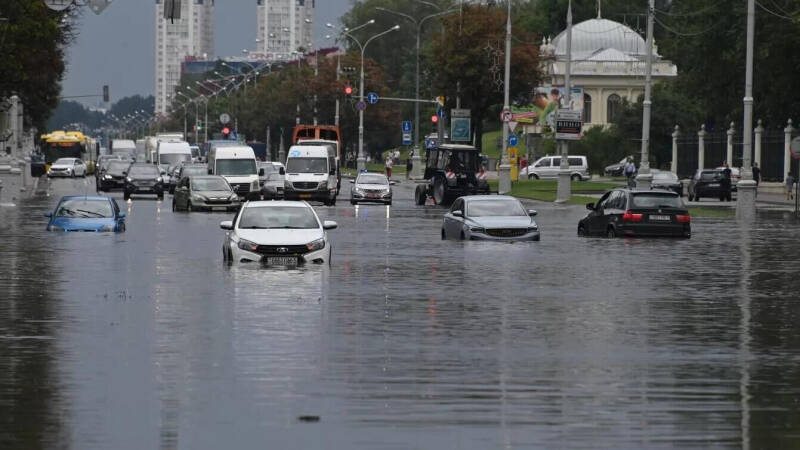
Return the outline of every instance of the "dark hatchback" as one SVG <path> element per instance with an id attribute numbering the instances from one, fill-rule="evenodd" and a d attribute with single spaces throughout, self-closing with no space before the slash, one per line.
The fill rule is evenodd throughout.
<path id="1" fill-rule="evenodd" d="M 128 169 L 131 165 L 131 161 L 127 160 L 109 160 L 104 166 L 98 176 L 98 182 L 97 187 L 99 191 L 107 192 L 113 189 L 117 189 L 124 188 Z"/>
<path id="2" fill-rule="evenodd" d="M 590 212 L 578 223 L 578 236 L 605 236 L 611 238 L 620 236 L 633 237 L 674 237 L 691 238 L 691 221 L 690 216 L 682 200 L 675 192 L 664 190 L 633 190 L 620 188 L 606 193 L 596 204 L 592 203 L 585 205 Z"/>
<path id="3" fill-rule="evenodd" d="M 688 197 L 689 201 L 698 201 L 703 197 L 719 198 L 721 202 L 726 199 L 730 202 L 732 195 L 732 184 L 730 178 L 726 179 L 723 169 L 698 169 L 690 181 L 688 189 Z"/>
<path id="4" fill-rule="evenodd" d="M 165 188 L 165 184 L 161 174 L 156 166 L 152 164 L 132 164 L 129 168 L 125 182 L 124 193 L 124 199 L 127 200 L 134 194 L 147 194 L 156 195 L 159 200 L 163 200 Z"/>

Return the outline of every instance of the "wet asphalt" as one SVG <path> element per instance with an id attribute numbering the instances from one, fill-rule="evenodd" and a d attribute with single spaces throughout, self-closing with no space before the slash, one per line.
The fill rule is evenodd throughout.
<path id="1" fill-rule="evenodd" d="M 43 215 L 63 195 L 94 191 L 93 178 L 53 180 L 48 194 L 0 209 L 0 448 L 163 449 L 275 448 L 364 449 L 433 448 L 660 448 L 665 447 L 800 448 L 800 324 L 799 226 L 787 212 L 762 212 L 753 223 L 739 223 L 733 218 L 694 218 L 692 240 L 580 239 L 574 233 L 583 208 L 537 203 L 542 242 L 506 244 L 440 240 L 441 207 L 413 205 L 413 182 L 396 185 L 394 206 L 350 206 L 344 193 L 336 207 L 316 206 L 320 218 L 338 221 L 339 229 L 329 232 L 333 248 L 332 267 L 273 268 L 223 265 L 219 222 L 232 216 L 224 213 L 172 213 L 170 201 L 113 195 L 128 214 L 127 232 L 119 234 L 47 233 Z"/>

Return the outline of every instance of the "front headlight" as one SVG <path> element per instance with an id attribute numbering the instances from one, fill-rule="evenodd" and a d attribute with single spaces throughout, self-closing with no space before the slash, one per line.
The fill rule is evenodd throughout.
<path id="1" fill-rule="evenodd" d="M 126 178 L 126 180 L 128 183 L 132 183 L 133 181 L 133 179 L 131 178 Z"/>
<path id="2" fill-rule="evenodd" d="M 160 183 L 163 182 L 163 178 L 161 177 L 159 177 L 155 179 L 156 183 Z"/>
<path id="3" fill-rule="evenodd" d="M 288 190 L 292 188 L 292 186 L 291 182 L 287 181 L 284 181 L 284 189 L 286 189 Z"/>
<path id="4" fill-rule="evenodd" d="M 258 247 L 258 244 L 252 242 L 244 239 L 240 239 L 237 245 L 240 249 L 252 252 L 256 251 Z"/>
<path id="5" fill-rule="evenodd" d="M 113 225 L 105 225 L 98 231 L 103 232 L 111 232 L 115 231 L 115 226 Z"/>
<path id="6" fill-rule="evenodd" d="M 527 232 L 533 232 L 538 231 L 538 226 L 534 225 L 531 226 L 527 228 Z"/>
<path id="7" fill-rule="evenodd" d="M 106 174 L 102 176 L 104 180 L 110 180 L 114 178 L 110 175 Z"/>
<path id="8" fill-rule="evenodd" d="M 60 227 L 55 225 L 51 225 L 50 227 L 50 231 L 54 231 L 59 232 L 64 231 L 64 229 Z"/>
<path id="9" fill-rule="evenodd" d="M 471 227 L 470 230 L 471 232 L 476 233 L 485 233 L 485 228 L 481 227 Z"/>
<path id="10" fill-rule="evenodd" d="M 197 201 L 205 202 L 209 200 L 204 196 L 197 194 L 192 194 L 191 199 Z"/>
<path id="11" fill-rule="evenodd" d="M 327 184 L 327 180 L 325 181 L 320 182 L 319 187 L 325 189 L 323 188 L 327 188 L 328 182 Z"/>
<path id="12" fill-rule="evenodd" d="M 314 241 L 308 244 L 307 245 L 308 250 L 311 251 L 315 251 L 323 249 L 325 246 L 325 239 L 323 238 Z"/>
<path id="13" fill-rule="evenodd" d="M 232 201 L 238 200 L 238 195 L 235 193 L 231 193 L 229 200 Z"/>
<path id="14" fill-rule="evenodd" d="M 356 186 L 356 187 L 353 188 L 353 190 L 355 193 L 359 193 L 359 194 L 363 193 L 363 189 L 360 188 Z"/>

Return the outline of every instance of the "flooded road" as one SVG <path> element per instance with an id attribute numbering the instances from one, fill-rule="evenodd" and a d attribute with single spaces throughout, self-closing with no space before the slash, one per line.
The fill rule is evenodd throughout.
<path id="1" fill-rule="evenodd" d="M 52 181 L 52 194 L 0 212 L 0 448 L 165 449 L 274 448 L 646 448 L 673 447 L 800 448 L 800 279 L 797 268 L 800 226 L 782 212 L 761 213 L 753 225 L 740 227 L 733 218 L 694 218 L 691 241 L 577 239 L 576 226 L 586 209 L 538 204 L 542 242 L 511 245 L 440 240 L 441 208 L 413 206 L 411 183 L 396 185 L 394 206 L 351 206 L 341 197 L 337 208 L 316 207 L 321 218 L 338 221 L 339 228 L 330 232 L 333 249 L 332 266 L 286 270 L 222 264 L 220 223 L 228 214 L 172 213 L 170 203 L 143 198 L 124 203 L 119 192 L 113 194 L 128 215 L 126 234 L 47 233 L 43 215 L 62 195 L 94 190 L 92 178 Z"/>

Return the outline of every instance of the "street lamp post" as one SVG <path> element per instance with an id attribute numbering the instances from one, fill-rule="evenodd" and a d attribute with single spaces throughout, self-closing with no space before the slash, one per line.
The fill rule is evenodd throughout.
<path id="1" fill-rule="evenodd" d="M 509 128 L 508 123 L 504 121 L 502 128 L 503 132 L 503 150 L 501 164 L 499 168 L 499 183 L 498 190 L 500 194 L 505 194 L 511 192 L 510 166 L 508 156 L 508 146 Z M 512 1 L 507 0 L 507 18 L 506 31 L 505 54 L 504 91 L 504 105 L 503 110 L 506 111 L 510 109 L 510 69 L 511 35 L 511 13 Z"/>
<path id="2" fill-rule="evenodd" d="M 351 29 L 346 27 L 342 30 L 342 34 L 347 33 L 351 33 L 368 25 L 373 24 L 376 20 L 372 19 L 365 23 L 357 26 Z M 334 120 L 335 126 L 339 127 L 340 118 L 339 114 L 340 106 L 339 96 L 337 94 L 336 101 L 336 105 L 335 118 Z M 337 51 L 337 63 L 336 76 L 337 82 L 340 78 L 341 69 L 340 60 L 340 52 Z M 326 27 L 331 29 L 335 28 L 333 24 L 330 23 L 326 23 Z"/>
<path id="3" fill-rule="evenodd" d="M 571 197 L 571 175 L 569 169 L 568 155 L 569 153 L 569 142 L 563 139 L 559 144 L 561 148 L 561 154 L 559 175 L 557 189 L 557 194 L 556 203 L 562 203 L 567 202 Z M 564 81 L 565 81 L 565 89 L 567 105 L 571 104 L 572 91 L 571 84 L 572 40 L 572 18 L 571 1 L 569 1 L 567 15 L 567 44 Z M 558 117 L 558 107 L 556 110 L 556 120 Z"/>
<path id="4" fill-rule="evenodd" d="M 753 64 L 755 13 L 754 0 L 748 0 L 747 11 L 747 30 L 745 95 L 743 101 L 744 108 L 743 153 L 743 158 L 741 178 L 737 186 L 737 218 L 749 219 L 753 217 L 755 210 L 755 197 L 757 185 L 752 177 L 751 156 L 753 123 L 753 94 L 752 90 L 753 80 Z"/>
<path id="5" fill-rule="evenodd" d="M 177 90 L 176 91 L 176 95 L 180 95 L 186 98 L 187 100 L 188 101 L 183 104 L 184 110 L 184 138 L 188 140 L 187 129 L 187 106 L 188 104 L 193 102 L 193 99 L 190 97 Z"/>
<path id="6" fill-rule="evenodd" d="M 363 45 L 353 36 L 347 31 L 342 34 L 352 39 L 359 47 L 361 51 L 361 68 L 360 73 L 359 104 L 363 106 L 364 102 L 364 67 L 365 51 L 370 42 L 393 31 L 399 30 L 400 26 L 396 25 L 367 39 Z M 357 168 L 359 172 L 365 169 L 365 160 L 363 150 L 363 141 L 364 127 L 363 123 L 364 117 L 364 110 L 359 107 L 359 144 L 357 162 Z"/>
<path id="7" fill-rule="evenodd" d="M 647 37 L 646 42 L 647 50 L 645 88 L 643 107 L 643 118 L 640 167 L 639 172 L 636 178 L 638 188 L 649 190 L 653 177 L 650 171 L 649 155 L 650 128 L 652 103 L 651 98 L 652 75 L 653 51 L 653 24 L 654 18 L 655 0 L 649 0 L 647 20 Z"/>

